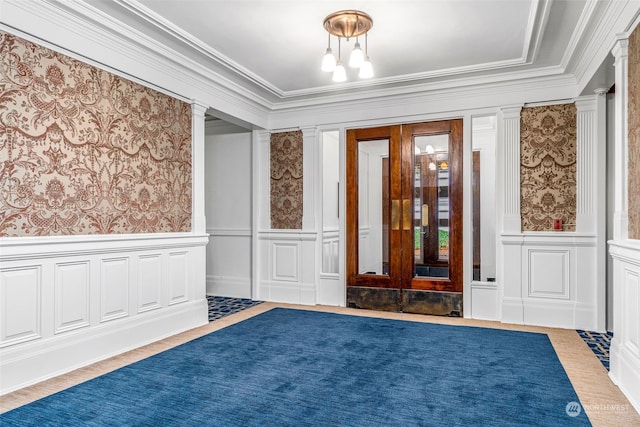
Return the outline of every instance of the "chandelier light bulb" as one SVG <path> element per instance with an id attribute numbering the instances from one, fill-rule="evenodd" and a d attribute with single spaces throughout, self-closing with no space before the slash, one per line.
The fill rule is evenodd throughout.
<path id="1" fill-rule="evenodd" d="M 346 76 L 346 71 L 341 61 L 338 61 L 335 70 L 334 69 L 332 80 L 335 82 L 342 82 L 346 81 L 347 77 Z"/>
<path id="2" fill-rule="evenodd" d="M 363 61 L 361 67 L 360 65 L 359 77 L 362 78 L 370 78 L 374 76 L 373 68 L 368 56 L 366 56 Z"/>
<path id="3" fill-rule="evenodd" d="M 360 68 L 363 63 L 364 59 L 364 55 L 362 50 L 358 41 L 356 40 L 353 51 L 351 53 L 349 62 L 349 66 L 352 68 Z"/>
<path id="4" fill-rule="evenodd" d="M 373 76 L 373 70 L 370 62 L 368 58 L 368 33 L 373 25 L 373 20 L 367 13 L 357 10 L 341 10 L 328 15 L 323 22 L 323 27 L 327 31 L 328 45 L 322 62 L 321 69 L 328 72 L 333 70 L 332 79 L 335 82 L 345 82 L 347 78 L 345 67 L 342 62 L 341 51 L 341 39 L 347 39 L 345 40 L 355 39 L 354 47 L 349 58 L 348 65 L 353 68 L 359 69 L 359 76 L 362 78 L 368 78 Z M 338 38 L 338 55 L 335 57 L 331 51 L 331 36 Z M 358 38 L 360 36 L 365 37 L 364 49 L 362 49 Z"/>
<path id="5" fill-rule="evenodd" d="M 326 52 L 323 58 L 322 63 L 321 70 L 325 72 L 332 72 L 335 70 L 336 66 L 336 59 L 332 52 L 331 48 L 327 48 Z"/>

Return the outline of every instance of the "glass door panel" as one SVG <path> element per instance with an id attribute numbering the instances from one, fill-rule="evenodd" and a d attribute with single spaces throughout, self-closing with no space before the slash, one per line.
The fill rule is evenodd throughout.
<path id="1" fill-rule="evenodd" d="M 389 139 L 359 141 L 358 146 L 358 222 L 359 226 L 358 263 L 358 274 L 389 275 L 389 213 L 390 206 L 389 191 L 390 187 L 389 178 Z"/>
<path id="2" fill-rule="evenodd" d="M 449 135 L 445 134 L 414 137 L 414 235 L 415 243 L 414 270 L 414 277 L 430 277 L 449 278 Z"/>

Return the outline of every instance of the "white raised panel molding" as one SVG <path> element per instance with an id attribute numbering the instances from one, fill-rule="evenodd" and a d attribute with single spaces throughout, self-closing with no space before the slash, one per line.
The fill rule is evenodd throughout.
<path id="1" fill-rule="evenodd" d="M 162 274 L 162 267 L 161 254 L 150 254 L 148 255 L 140 255 L 138 258 L 138 277 L 137 312 L 140 313 L 147 311 L 161 308 Z"/>
<path id="2" fill-rule="evenodd" d="M 500 276 L 502 279 L 499 284 L 500 306 L 500 321 L 508 323 L 520 324 L 524 323 L 524 313 L 522 287 L 522 247 L 524 243 L 524 238 L 521 234 L 515 235 L 507 235 L 503 234 L 501 237 L 500 251 L 503 257 L 499 257 L 502 272 Z"/>
<path id="3" fill-rule="evenodd" d="M 611 343 L 610 362 L 610 377 L 620 388 L 637 411 L 640 412 L 640 241 L 610 241 L 610 253 L 613 258 L 614 274 L 614 335 Z"/>
<path id="4" fill-rule="evenodd" d="M 285 230 L 272 230 L 259 233 L 259 241 L 260 267 L 257 294 L 257 299 L 269 301 L 311 305 L 316 304 L 317 277 L 316 264 L 317 233 L 313 232 Z"/>
<path id="5" fill-rule="evenodd" d="M 538 298 L 569 299 L 570 277 L 570 249 L 556 250 L 527 248 L 528 262 L 525 263 L 525 267 L 528 271 L 527 278 L 528 297 Z"/>
<path id="6" fill-rule="evenodd" d="M 598 288 L 603 285 L 598 281 L 597 268 L 597 238 L 591 234 L 540 232 L 501 236 L 504 249 L 504 286 L 500 305 L 502 322 L 603 331 L 605 326 L 598 321 Z"/>
<path id="7" fill-rule="evenodd" d="M 169 269 L 169 305 L 176 304 L 187 301 L 188 297 L 187 292 L 187 286 L 189 282 L 188 265 L 188 253 L 186 252 L 173 252 L 169 253 L 169 261 L 168 265 Z"/>
<path id="8" fill-rule="evenodd" d="M 0 307 L 2 311 L 0 318 L 0 348 L 40 338 L 41 334 L 41 306 L 42 280 L 41 267 L 32 265 L 23 267 L 0 269 L 1 280 L 0 285 Z"/>
<path id="9" fill-rule="evenodd" d="M 331 274 L 339 274 L 339 229 L 331 230 L 328 229 L 323 231 L 322 246 L 322 273 Z"/>
<path id="10" fill-rule="evenodd" d="M 2 238 L 0 254 L 0 395 L 70 371 L 175 334 L 207 323 L 207 303 L 205 297 L 205 246 L 208 240 L 206 235 L 196 236 L 189 233 L 176 234 L 93 236 L 65 236 L 26 238 Z M 174 286 L 174 297 L 179 294 L 188 299 L 179 304 L 169 305 L 169 271 L 180 272 L 172 277 L 183 282 Z"/>
<path id="11" fill-rule="evenodd" d="M 300 259 L 299 254 L 300 248 L 300 244 L 296 243 L 292 243 L 272 242 L 272 250 L 273 256 L 272 261 L 273 263 L 271 280 L 276 281 L 290 281 L 295 282 L 299 281 Z"/>
<path id="12" fill-rule="evenodd" d="M 101 278 L 100 282 L 101 296 L 101 322 L 105 322 L 127 316 L 129 315 L 129 258 L 110 258 L 101 260 Z"/>
<path id="13" fill-rule="evenodd" d="M 59 263 L 55 264 L 54 293 L 55 297 L 54 308 L 54 333 L 57 334 L 89 326 L 90 324 L 90 263 L 87 259 L 82 261 Z"/>
<path id="14" fill-rule="evenodd" d="M 475 319 L 490 320 L 499 320 L 498 311 L 499 310 L 497 297 L 498 293 L 497 284 L 488 282 L 471 282 L 470 286 L 471 292 L 471 317 Z"/>

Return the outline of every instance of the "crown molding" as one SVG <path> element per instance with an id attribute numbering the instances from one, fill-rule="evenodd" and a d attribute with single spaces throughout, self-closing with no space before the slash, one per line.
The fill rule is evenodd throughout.
<path id="1" fill-rule="evenodd" d="M 16 34 L 32 41 L 142 84 L 187 101 L 195 98 L 213 108 L 226 111 L 248 122 L 264 127 L 271 106 L 271 102 L 201 64 L 160 44 L 155 40 L 107 15 L 85 3 L 77 0 L 60 1 L 56 0 L 25 1 L 13 0 L 2 0 L 2 21 L 6 27 L 15 30 Z"/>
<path id="2" fill-rule="evenodd" d="M 596 0 L 590 0 L 588 6 L 594 10 L 589 17 L 589 22 L 584 26 L 588 26 L 589 31 L 583 31 L 572 50 L 573 54 L 567 62 L 566 70 L 575 76 L 579 91 L 583 90 L 591 78 L 611 51 L 617 39 L 617 35 L 627 30 L 629 26 L 638 16 L 638 3 L 630 0 L 621 0 L 603 3 Z M 595 13 L 596 8 L 603 8 L 602 13 Z"/>
<path id="3" fill-rule="evenodd" d="M 576 81 L 571 75 L 560 75 L 478 84 L 471 86 L 464 86 L 396 94 L 388 94 L 362 99 L 340 99 L 330 103 L 317 103 L 274 110 L 270 116 L 270 128 L 283 128 L 295 126 L 341 124 L 387 121 L 393 122 L 395 117 L 411 121 L 413 116 L 418 121 L 431 115 L 447 116 L 448 112 L 454 112 L 532 102 L 539 102 L 551 99 L 568 99 L 576 97 Z"/>
<path id="4" fill-rule="evenodd" d="M 154 14 L 136 0 L 116 0 L 117 6 L 125 8 L 199 53 L 206 61 L 197 61 L 167 46 L 80 0 L 0 0 L 0 16 L 4 24 L 33 41 L 184 100 L 197 99 L 211 108 L 259 127 L 297 127 L 301 123 L 291 123 L 298 114 L 317 113 L 318 123 L 344 122 L 364 116 L 364 111 L 376 113 L 391 105 L 390 114 L 401 114 L 403 103 L 407 103 L 409 114 L 427 114 L 435 108 L 455 108 L 466 100 L 469 108 L 510 103 L 538 102 L 545 99 L 574 98 L 612 48 L 617 33 L 628 30 L 637 14 L 637 4 L 629 0 L 610 2 L 588 0 L 560 65 L 537 68 L 516 68 L 531 63 L 537 54 L 553 0 L 536 0 L 529 19 L 528 44 L 519 63 L 499 62 L 484 64 L 477 68 L 465 67 L 378 80 L 373 88 L 368 82 L 329 86 L 301 91 L 283 92 L 269 85 L 182 30 Z M 472 71 L 488 71 L 505 66 L 513 70 L 478 76 L 466 75 Z M 220 66 L 236 74 L 233 78 L 220 72 Z M 444 80 L 451 73 L 458 77 Z M 220 65 L 215 71 L 211 68 L 213 64 Z"/>
<path id="5" fill-rule="evenodd" d="M 249 70 L 189 33 L 180 28 L 142 4 L 136 0 L 114 0 L 114 3 L 121 5 L 124 8 L 187 46 L 203 55 L 208 59 L 238 75 L 269 93 L 279 98 L 283 97 L 283 91 L 268 82 Z"/>

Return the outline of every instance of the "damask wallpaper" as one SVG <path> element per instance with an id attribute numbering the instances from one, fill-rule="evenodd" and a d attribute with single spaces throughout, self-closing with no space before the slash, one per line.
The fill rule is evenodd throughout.
<path id="1" fill-rule="evenodd" d="M 577 153 L 576 130 L 577 112 L 574 103 L 548 106 L 523 108 L 521 114 L 521 214 L 523 231 L 538 231 L 553 230 L 554 219 L 562 219 L 563 231 L 575 231 L 576 215 L 576 157 Z"/>
<path id="2" fill-rule="evenodd" d="M 640 154 L 640 30 L 637 26 L 629 37 L 628 52 L 628 158 L 628 236 L 631 239 L 640 239 L 640 197 L 638 197 L 638 188 L 640 188 Z"/>
<path id="3" fill-rule="evenodd" d="M 191 230 L 191 113 L 190 105 L 97 68 L 4 32 L 0 32 L 1 69 L 0 84 L 0 236 L 31 236 L 183 232 Z"/>
<path id="4" fill-rule="evenodd" d="M 303 212 L 303 136 L 302 131 L 272 133 L 270 141 L 271 186 L 271 229 L 301 229 Z"/>

